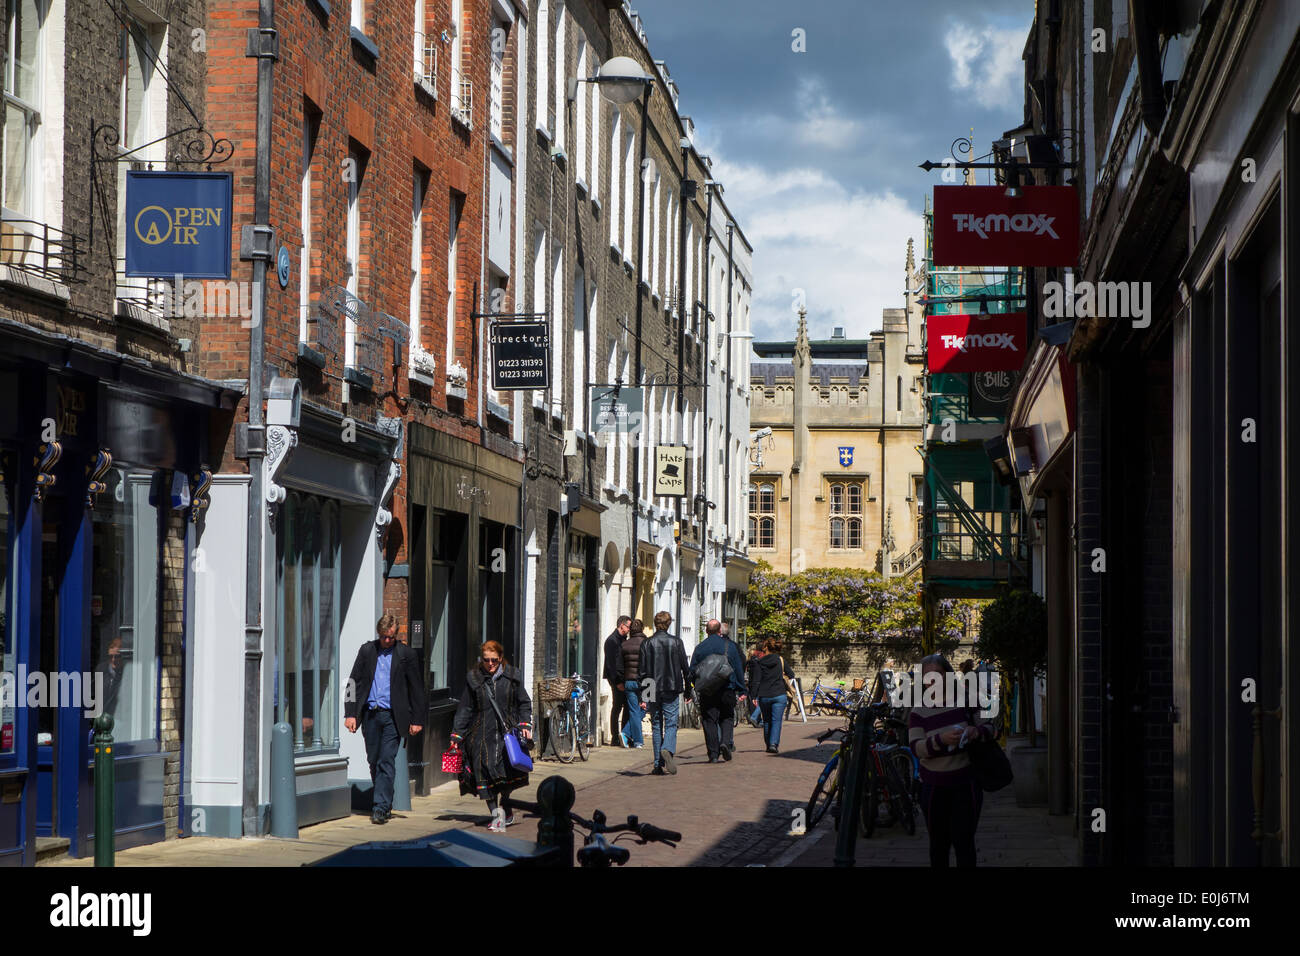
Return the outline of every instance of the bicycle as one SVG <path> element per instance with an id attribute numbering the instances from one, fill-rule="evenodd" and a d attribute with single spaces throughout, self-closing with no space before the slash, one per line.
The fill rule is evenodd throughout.
<path id="1" fill-rule="evenodd" d="M 590 696 L 587 682 L 576 673 L 572 677 L 574 684 L 567 700 L 556 703 L 551 708 L 548 719 L 552 747 L 558 759 L 564 763 L 571 763 L 577 754 L 585 762 L 588 758 L 590 735 Z"/>
<path id="2" fill-rule="evenodd" d="M 675 849 L 683 838 L 679 832 L 659 828 L 648 823 L 641 823 L 636 815 L 629 815 L 624 823 L 609 825 L 604 811 L 594 810 L 592 819 L 588 820 L 571 811 L 568 816 L 576 826 L 587 831 L 582 848 L 575 853 L 577 865 L 584 868 L 607 868 L 613 865 L 623 866 L 630 859 L 630 851 L 625 847 L 616 846 L 621 836 L 611 841 L 605 839 L 605 835 L 613 833 L 629 834 L 635 837 L 638 845 L 645 845 L 652 842 L 660 842 Z M 537 803 L 513 801 L 514 808 L 540 816 L 544 816 L 544 811 Z M 567 861 L 567 865 L 572 865 L 572 861 Z"/>
<path id="3" fill-rule="evenodd" d="M 848 762 L 844 759 L 849 735 L 845 728 L 833 728 L 816 738 L 819 744 L 837 734 L 842 735 L 839 744 L 820 774 L 811 796 L 805 808 L 805 830 L 812 830 L 831 807 L 839 802 L 844 768 Z"/>
<path id="4" fill-rule="evenodd" d="M 824 687 L 818 674 L 804 710 L 809 716 L 821 716 L 822 707 L 833 708 L 841 708 L 849 706 L 852 692 L 846 689 L 847 680 L 836 680 L 837 690 L 832 692 Z"/>
<path id="5" fill-rule="evenodd" d="M 884 810 L 888 825 L 898 823 L 909 836 L 916 835 L 916 813 L 910 783 L 913 766 L 910 748 L 896 742 L 889 742 L 890 736 L 897 742 L 897 732 L 907 726 L 889 714 L 890 706 L 886 702 L 865 707 L 865 712 L 873 717 L 873 735 L 868 747 L 869 757 L 864 767 L 869 777 L 866 782 L 861 821 L 865 838 L 871 837 L 880 818 L 880 810 Z"/>

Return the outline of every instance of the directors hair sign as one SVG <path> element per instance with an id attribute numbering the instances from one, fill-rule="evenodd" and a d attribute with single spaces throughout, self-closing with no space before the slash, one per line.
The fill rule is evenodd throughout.
<path id="1" fill-rule="evenodd" d="M 1025 313 L 1004 314 L 956 315 L 934 315 L 926 317 L 927 351 L 928 366 L 931 372 L 953 373 L 1019 371 L 1025 361 L 1027 334 Z"/>
<path id="2" fill-rule="evenodd" d="M 935 186 L 933 209 L 933 257 L 935 266 L 1075 266 L 1078 254 L 1078 193 L 1072 186 L 1022 186 L 1017 196 L 1008 196 L 1005 186 L 959 186 Z"/>
<path id="3" fill-rule="evenodd" d="M 172 278 L 178 275 L 196 279 L 231 278 L 231 233 L 232 175 L 228 173 L 210 173 L 128 170 L 127 174 L 125 272 L 126 276 Z"/>

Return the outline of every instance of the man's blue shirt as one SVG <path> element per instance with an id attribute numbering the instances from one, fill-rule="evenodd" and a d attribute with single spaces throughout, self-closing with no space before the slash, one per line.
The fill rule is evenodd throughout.
<path id="1" fill-rule="evenodd" d="M 391 709 L 391 667 L 394 648 L 385 649 L 379 648 L 374 675 L 368 699 L 368 706 L 383 709 Z"/>

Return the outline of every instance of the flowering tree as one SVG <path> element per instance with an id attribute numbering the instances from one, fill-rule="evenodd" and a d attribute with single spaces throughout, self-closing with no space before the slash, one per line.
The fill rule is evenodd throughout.
<path id="1" fill-rule="evenodd" d="M 916 581 L 894 578 L 887 581 L 877 574 L 861 570 L 837 568 L 808 570 L 792 575 L 779 574 L 762 561 L 751 575 L 748 606 L 750 632 L 758 639 L 773 637 L 783 641 L 793 638 L 831 643 L 869 643 L 875 646 L 878 658 L 892 657 L 900 661 L 915 661 L 922 655 L 923 615 Z M 964 634 L 957 601 L 941 600 L 936 604 L 936 650 L 950 654 Z"/>

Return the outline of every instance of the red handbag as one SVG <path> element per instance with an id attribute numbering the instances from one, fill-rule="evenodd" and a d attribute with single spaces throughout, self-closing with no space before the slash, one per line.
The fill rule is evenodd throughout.
<path id="1" fill-rule="evenodd" d="M 443 752 L 441 759 L 441 769 L 443 773 L 459 775 L 463 768 L 463 755 L 459 749 L 451 749 Z"/>

